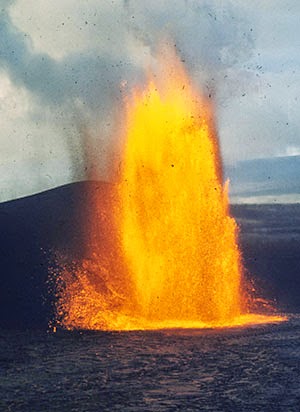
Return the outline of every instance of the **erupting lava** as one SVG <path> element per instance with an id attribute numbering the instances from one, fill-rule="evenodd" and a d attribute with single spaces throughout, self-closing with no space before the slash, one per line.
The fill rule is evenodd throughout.
<path id="1" fill-rule="evenodd" d="M 281 320 L 278 316 L 268 317 L 249 313 L 243 289 L 241 260 L 236 237 L 237 227 L 233 218 L 229 216 L 227 188 L 223 187 L 221 165 L 211 106 L 193 87 L 181 64 L 174 57 L 170 66 L 173 71 L 167 75 L 151 76 L 145 90 L 135 91 L 133 99 L 127 104 L 124 147 L 119 183 L 113 187 L 114 194 L 108 207 L 113 213 L 113 240 L 109 247 L 99 248 L 92 263 L 87 261 L 71 276 L 65 274 L 65 288 L 59 302 L 59 311 L 64 314 L 61 321 L 64 326 L 72 328 L 115 330 L 154 329 L 173 327 L 205 327 L 230 326 Z"/>
<path id="2" fill-rule="evenodd" d="M 240 259 L 235 237 L 236 226 L 234 220 L 228 216 L 227 203 L 227 194 L 223 192 L 220 175 L 219 159 L 209 106 L 192 91 L 189 81 L 181 69 L 173 77 L 164 79 L 163 85 L 159 85 L 152 78 L 145 92 L 137 93 L 132 106 L 128 107 L 127 136 L 124 152 L 124 164 L 119 192 L 122 209 L 119 226 L 121 230 L 122 246 L 135 287 L 136 311 L 146 319 L 153 321 L 227 321 L 241 313 L 240 282 Z"/>

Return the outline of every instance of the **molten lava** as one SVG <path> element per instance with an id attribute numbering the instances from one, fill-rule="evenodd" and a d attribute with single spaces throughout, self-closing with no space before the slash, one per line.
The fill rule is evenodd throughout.
<path id="1" fill-rule="evenodd" d="M 151 329 L 185 327 L 204 327 L 231 326 L 280 320 L 280 318 L 249 314 L 243 291 L 241 259 L 237 243 L 237 225 L 229 214 L 227 188 L 223 187 L 221 165 L 211 106 L 201 94 L 196 92 L 180 63 L 174 59 L 171 64 L 173 72 L 167 75 L 151 76 L 145 90 L 136 90 L 132 99 L 127 103 L 124 144 L 119 183 L 113 189 L 114 193 L 105 212 L 107 217 L 112 211 L 111 235 L 110 246 L 101 245 L 92 260 L 86 261 L 70 275 L 64 275 L 65 289 L 59 302 L 62 325 L 71 328 L 118 330 Z"/>
<path id="2" fill-rule="evenodd" d="M 217 146 L 208 105 L 193 92 L 188 79 L 183 72 L 175 78 L 166 78 L 162 88 L 152 79 L 145 91 L 136 95 L 133 103 L 128 110 L 127 137 L 124 152 L 124 164 L 119 192 L 121 208 L 120 223 L 122 246 L 133 281 L 137 313 L 149 321 L 211 321 L 226 322 L 241 313 L 241 299 L 240 295 L 241 281 L 239 252 L 236 242 L 236 223 L 228 214 L 227 195 L 222 186 Z"/>

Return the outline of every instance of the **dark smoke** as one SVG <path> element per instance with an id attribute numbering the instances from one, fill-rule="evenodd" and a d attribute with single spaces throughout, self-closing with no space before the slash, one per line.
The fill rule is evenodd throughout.
<path id="1" fill-rule="evenodd" d="M 237 6 L 227 1 L 225 9 L 218 1 L 197 1 L 193 0 L 156 2 L 125 1 L 105 10 L 99 2 L 89 4 L 95 10 L 93 23 L 97 35 L 91 38 L 83 51 L 73 52 L 58 60 L 47 54 L 35 50 L 30 35 L 21 31 L 14 24 L 9 9 L 16 3 L 12 0 L 5 2 L 2 6 L 0 17 L 0 68 L 9 75 L 14 84 L 26 88 L 31 94 L 39 110 L 35 110 L 34 116 L 42 121 L 43 117 L 43 107 L 48 107 L 55 115 L 56 119 L 62 130 L 74 130 L 73 134 L 65 133 L 65 142 L 72 160 L 72 170 L 73 180 L 87 178 L 91 168 L 99 167 L 101 176 L 107 177 L 107 160 L 114 145 L 115 124 L 126 92 L 144 80 L 144 69 L 149 59 L 153 59 L 163 38 L 169 39 L 170 47 L 174 47 L 187 66 L 192 76 L 208 96 L 215 99 L 224 98 L 224 93 L 219 93 L 221 79 L 225 91 L 224 81 L 231 85 L 230 94 L 234 92 L 233 81 L 227 74 L 228 70 L 249 57 L 252 53 L 253 43 L 247 22 Z M 91 165 L 85 154 L 85 139 L 89 135 L 89 146 L 94 146 L 94 165 Z M 101 52 L 97 48 L 97 42 L 107 38 L 107 43 Z M 110 32 L 103 31 L 102 26 L 107 18 L 111 23 Z M 55 41 L 55 27 L 53 27 L 53 41 Z M 126 80 L 125 89 L 120 86 Z M 118 17 L 114 19 L 116 8 Z M 74 26 L 74 31 L 82 28 Z"/>

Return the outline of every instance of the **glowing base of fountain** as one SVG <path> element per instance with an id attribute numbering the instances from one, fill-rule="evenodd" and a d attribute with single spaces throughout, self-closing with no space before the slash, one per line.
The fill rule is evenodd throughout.
<path id="1" fill-rule="evenodd" d="M 173 329 L 216 329 L 227 328 L 244 327 L 267 324 L 276 324 L 288 320 L 288 316 L 274 315 L 250 314 L 252 313 L 240 315 L 227 321 L 216 321 L 208 322 L 188 320 L 175 320 L 153 321 L 142 318 L 136 318 L 125 315 L 118 314 L 115 318 L 112 313 L 110 315 L 110 319 L 106 319 L 107 324 L 109 324 L 109 327 L 104 326 L 103 313 L 101 317 L 101 321 L 96 319 L 85 329 L 94 330 L 117 331 L 158 330 Z"/>

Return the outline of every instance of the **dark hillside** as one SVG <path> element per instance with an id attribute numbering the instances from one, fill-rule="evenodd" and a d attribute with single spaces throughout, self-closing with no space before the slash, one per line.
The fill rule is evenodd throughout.
<path id="1" fill-rule="evenodd" d="M 88 241 L 91 205 L 88 200 L 94 193 L 103 200 L 103 204 L 107 211 L 107 201 L 110 195 L 110 187 L 107 183 L 89 182 L 78 182 L 32 196 L 0 204 L 0 327 L 13 328 L 45 328 L 51 315 L 53 297 L 47 291 L 48 266 L 52 256 L 57 251 L 67 255 L 70 259 L 85 256 L 85 246 Z M 300 312 L 300 205 L 234 205 L 232 211 L 240 226 L 240 241 L 243 252 L 245 266 L 252 275 L 266 297 L 277 300 L 278 307 L 282 310 L 293 312 Z M 99 226 L 100 238 L 108 233 L 101 222 L 91 222 Z M 87 219 L 87 223 L 81 224 Z"/>
<path id="2" fill-rule="evenodd" d="M 84 255 L 86 243 L 88 239 L 88 225 L 81 224 L 84 216 L 89 216 L 90 202 L 86 202 L 92 192 L 98 192 L 102 197 L 102 192 L 107 192 L 105 183 L 85 182 L 81 182 L 61 187 L 28 197 L 0 204 L 0 263 L 1 267 L 0 288 L 0 327 L 46 327 L 51 310 L 51 296 L 48 295 L 46 282 L 48 275 L 49 259 L 58 251 L 69 256 L 79 258 Z"/>

